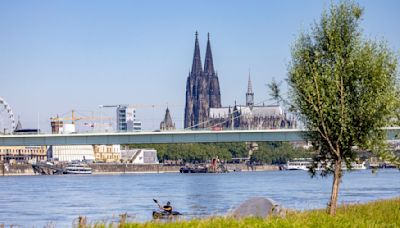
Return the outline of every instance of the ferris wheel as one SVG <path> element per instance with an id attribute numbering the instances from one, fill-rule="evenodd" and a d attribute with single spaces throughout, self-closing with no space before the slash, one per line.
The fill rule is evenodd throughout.
<path id="1" fill-rule="evenodd" d="M 4 99 L 0 97 L 0 131 L 3 133 L 11 133 L 15 130 L 16 126 L 16 124 L 13 112 L 11 108 L 8 104 Z"/>

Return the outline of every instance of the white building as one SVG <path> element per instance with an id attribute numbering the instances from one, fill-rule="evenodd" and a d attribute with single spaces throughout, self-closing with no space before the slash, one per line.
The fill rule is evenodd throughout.
<path id="1" fill-rule="evenodd" d="M 77 161 L 92 161 L 95 159 L 93 146 L 91 145 L 64 145 L 60 146 L 50 146 L 49 151 L 48 149 L 49 158 L 55 160 L 66 162 Z"/>
<path id="2" fill-rule="evenodd" d="M 159 162 L 157 156 L 157 150 L 153 149 L 124 149 L 126 150 L 121 150 L 121 158 L 124 162 L 136 164 L 158 164 Z"/>
<path id="3" fill-rule="evenodd" d="M 136 119 L 136 110 L 134 107 L 127 105 L 119 105 L 116 110 L 117 114 L 117 131 L 141 131 L 142 127 L 142 123 Z"/>

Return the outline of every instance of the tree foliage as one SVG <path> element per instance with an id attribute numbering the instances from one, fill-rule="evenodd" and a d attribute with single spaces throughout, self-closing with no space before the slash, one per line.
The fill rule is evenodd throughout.
<path id="1" fill-rule="evenodd" d="M 245 143 L 199 143 L 193 144 L 145 144 L 131 145 L 131 147 L 142 148 L 152 148 L 156 149 L 158 153 L 158 157 L 161 162 L 168 160 L 181 160 L 184 162 L 196 163 L 200 163 L 208 161 L 213 158 L 217 157 L 222 160 L 231 160 L 232 157 L 246 157 L 248 152 Z"/>
<path id="2" fill-rule="evenodd" d="M 396 76 L 397 58 L 384 42 L 377 42 L 363 39 L 359 24 L 363 11 L 358 5 L 352 2 L 342 2 L 337 5 L 332 5 L 329 11 L 322 14 L 320 21 L 313 26 L 311 31 L 300 34 L 292 49 L 292 58 L 289 68 L 288 81 L 290 88 L 291 109 L 297 113 L 310 133 L 306 134 L 306 139 L 311 141 L 319 153 L 315 158 L 314 168 L 318 165 L 322 165 L 324 169 L 323 174 L 334 173 L 334 180 L 330 205 L 330 213 L 335 215 L 337 196 L 341 175 L 341 166 L 344 162 L 348 167 L 355 158 L 354 146 L 378 153 L 384 151 L 385 146 L 384 141 L 385 135 L 382 127 L 386 126 L 398 107 L 398 88 Z"/>
<path id="3" fill-rule="evenodd" d="M 259 142 L 258 145 L 259 149 L 253 152 L 251 159 L 252 162 L 268 164 L 284 164 L 288 161 L 297 158 L 310 158 L 314 156 L 314 151 L 304 149 L 300 147 L 295 147 L 289 143 L 285 142 Z"/>
<path id="4" fill-rule="evenodd" d="M 285 101 L 283 97 L 282 96 L 281 87 L 282 82 L 276 82 L 274 78 L 273 78 L 271 82 L 267 84 L 267 86 L 269 91 L 269 95 L 271 98 L 271 99 L 275 101 L 279 104 L 284 101 Z"/>
<path id="5" fill-rule="evenodd" d="M 184 161 L 182 162 L 199 163 L 206 162 L 217 156 L 221 159 L 229 162 L 233 158 L 247 158 L 249 149 L 247 143 L 198 143 L 196 144 L 141 144 L 131 145 L 131 148 L 153 148 L 157 150 L 159 159 L 161 163 L 167 160 Z M 274 142 L 258 142 L 258 150 L 254 151 L 250 161 L 254 162 L 268 164 L 282 164 L 293 158 L 306 157 L 311 157 L 313 153 L 301 148 L 293 147 L 290 143 Z"/>

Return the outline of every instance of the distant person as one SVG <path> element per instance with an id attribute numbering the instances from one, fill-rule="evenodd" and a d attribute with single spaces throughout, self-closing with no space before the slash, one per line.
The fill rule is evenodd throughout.
<path id="1" fill-rule="evenodd" d="M 161 209 L 165 212 L 171 214 L 172 212 L 172 207 L 170 202 L 169 201 L 165 204 L 167 205 L 164 205 Z"/>

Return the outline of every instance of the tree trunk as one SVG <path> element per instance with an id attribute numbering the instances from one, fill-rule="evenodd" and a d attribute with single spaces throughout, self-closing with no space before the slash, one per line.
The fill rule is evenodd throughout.
<path id="1" fill-rule="evenodd" d="M 331 197 L 328 209 L 329 209 L 329 214 L 333 216 L 336 215 L 337 201 L 339 190 L 339 186 L 341 179 L 341 166 L 342 162 L 341 159 L 339 159 L 335 161 L 335 167 L 333 181 L 331 195 Z"/>

